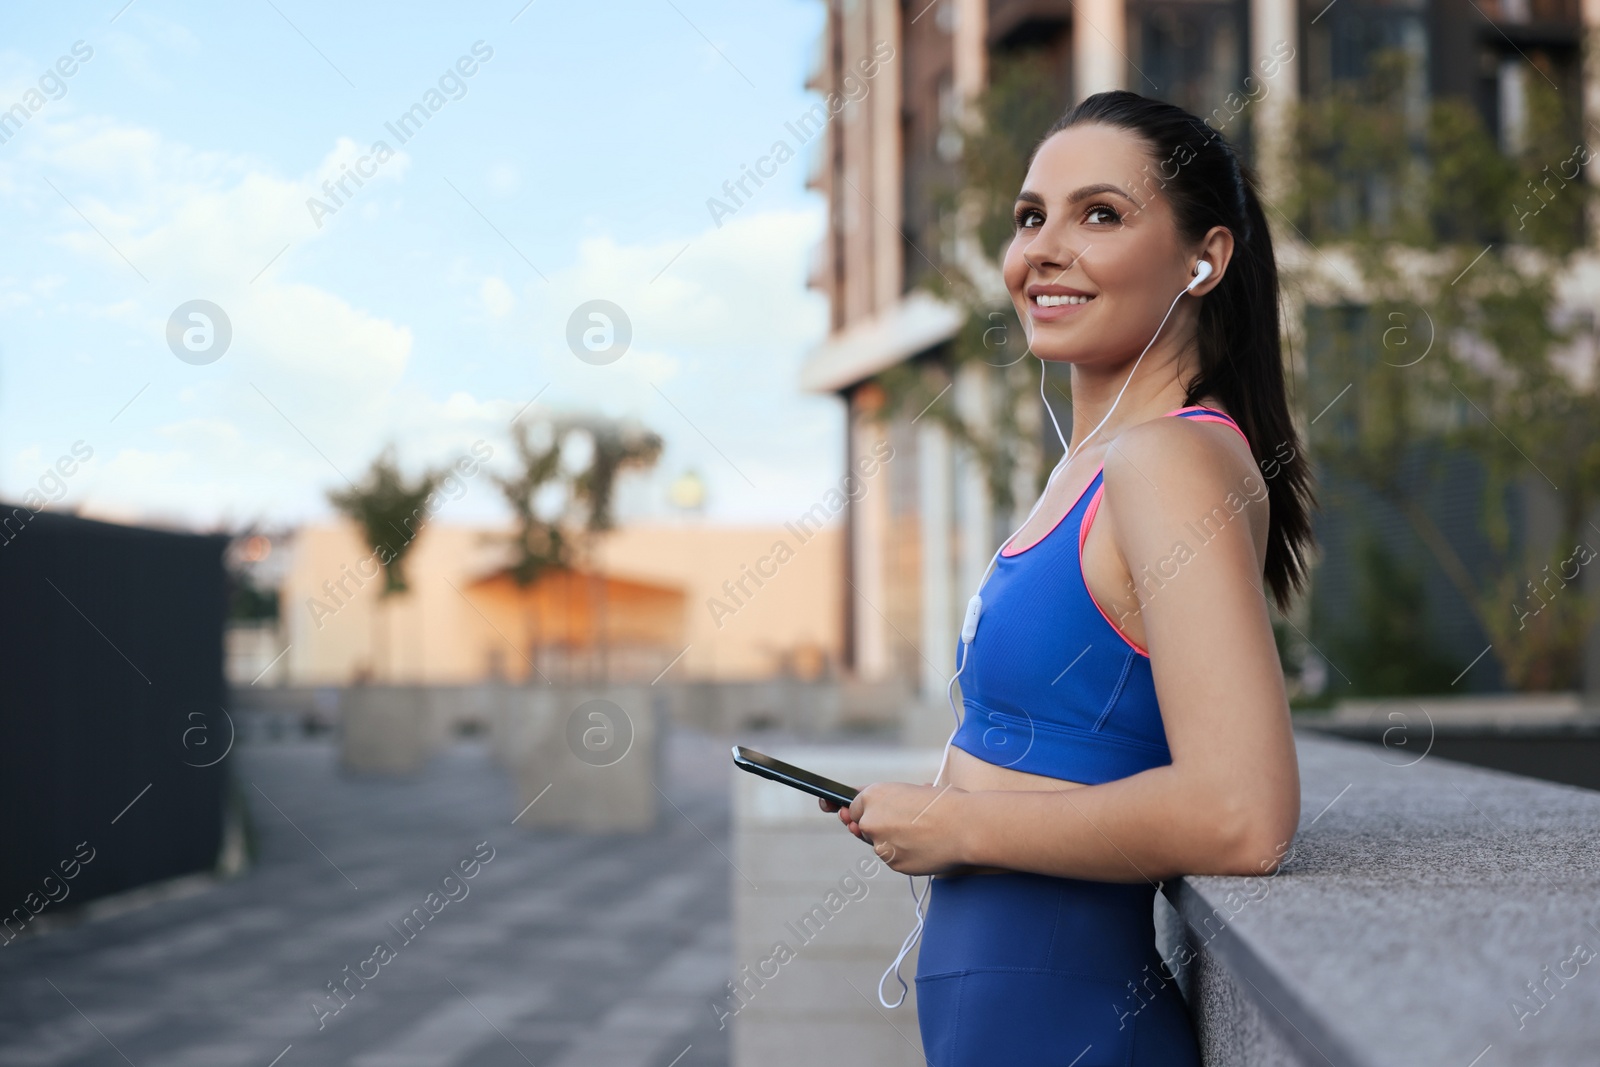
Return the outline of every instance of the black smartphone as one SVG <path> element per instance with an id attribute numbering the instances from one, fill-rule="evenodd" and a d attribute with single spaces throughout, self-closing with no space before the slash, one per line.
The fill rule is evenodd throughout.
<path id="1" fill-rule="evenodd" d="M 742 769 L 802 791 L 847 806 L 856 798 L 858 790 L 737 744 L 732 748 L 734 763 Z"/>

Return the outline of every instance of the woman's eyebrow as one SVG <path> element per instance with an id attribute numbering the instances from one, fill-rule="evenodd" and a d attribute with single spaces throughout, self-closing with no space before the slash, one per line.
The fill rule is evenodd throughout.
<path id="1" fill-rule="evenodd" d="M 1104 193 L 1113 193 L 1123 197 L 1139 207 L 1144 207 L 1138 200 L 1117 186 L 1107 183 L 1102 183 L 1081 187 L 1069 195 L 1068 202 L 1073 202 Z M 1024 202 L 1043 205 L 1045 201 L 1040 194 L 1024 189 L 1018 194 L 1016 199 L 1019 204 Z"/>

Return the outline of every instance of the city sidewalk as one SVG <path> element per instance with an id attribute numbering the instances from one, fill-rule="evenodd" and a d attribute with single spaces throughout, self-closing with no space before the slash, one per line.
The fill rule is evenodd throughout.
<path id="1" fill-rule="evenodd" d="M 728 1042 L 708 1006 L 723 995 L 730 965 L 727 744 L 720 739 L 668 730 L 660 822 L 653 833 L 609 836 L 560 834 L 513 827 L 514 790 L 480 741 L 461 741 L 413 781 L 356 780 L 340 775 L 332 742 L 302 740 L 241 746 L 233 755 L 260 841 L 260 860 L 246 875 L 200 892 L 0 947 L 0 1065 L 160 1065 L 167 1067 L 350 1065 L 357 1067 L 497 1067 L 501 1065 L 691 1067 L 727 1064 Z M 344 1006 L 329 993 L 328 983 L 343 983 Z M 374 953 L 380 941 L 392 947 L 386 961 Z"/>

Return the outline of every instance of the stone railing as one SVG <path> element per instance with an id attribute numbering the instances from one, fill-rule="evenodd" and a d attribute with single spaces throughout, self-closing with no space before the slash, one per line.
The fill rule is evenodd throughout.
<path id="1" fill-rule="evenodd" d="M 1404 745 L 1378 745 L 1302 733 L 1298 738 L 1303 800 L 1300 829 L 1279 873 L 1255 878 L 1192 877 L 1168 881 L 1156 900 L 1157 942 L 1171 972 L 1129 976 L 1148 985 L 1176 980 L 1190 1005 L 1208 1065 L 1344 1067 L 1493 1067 L 1600 1062 L 1600 819 L 1600 793 L 1453 763 Z M 921 1064 L 914 989 L 903 1008 L 887 1012 L 877 1005 L 875 983 L 913 921 L 906 879 L 882 867 L 866 878 L 852 865 L 871 854 L 803 795 L 740 773 L 734 777 L 734 986 L 712 1012 L 733 1029 L 732 1064 L 777 1067 L 787 1064 Z M 881 779 L 928 781 L 940 750 L 828 745 L 785 748 L 773 753 L 855 785 Z M 912 952 L 901 969 L 909 984 L 917 956 Z M 1141 1002 L 1131 982 L 1126 1011 Z"/>
<path id="2" fill-rule="evenodd" d="M 1449 762 L 1413 748 L 1302 736 L 1298 740 L 1303 796 L 1300 830 L 1281 872 L 1265 878 L 1191 877 L 1168 883 L 1156 905 L 1162 951 L 1192 1007 L 1209 1064 L 1359 1067 L 1489 1067 L 1600 1062 L 1600 829 L 1600 793 Z"/>

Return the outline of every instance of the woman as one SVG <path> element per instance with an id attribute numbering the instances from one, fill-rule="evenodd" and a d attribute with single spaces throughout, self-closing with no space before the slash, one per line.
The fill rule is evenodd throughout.
<path id="1" fill-rule="evenodd" d="M 1267 595 L 1283 609 L 1305 583 L 1313 493 L 1284 392 L 1274 251 L 1251 173 L 1217 132 L 1183 109 L 1119 90 L 1089 97 L 1064 116 L 1037 147 L 1016 205 L 1015 235 L 1004 257 L 1003 277 L 1036 357 L 1071 364 L 1074 439 L 1027 520 L 995 556 L 978 605 L 970 605 L 959 661 L 965 711 L 934 784 L 872 783 L 846 808 L 822 802 L 897 872 L 933 875 L 916 980 L 924 1052 L 934 1067 L 980 1064 L 1199 1064 L 1196 1038 L 1184 1004 L 1154 946 L 1152 903 L 1159 881 L 1183 874 L 1271 874 L 1287 850 L 1299 817 L 1298 769 Z"/>

